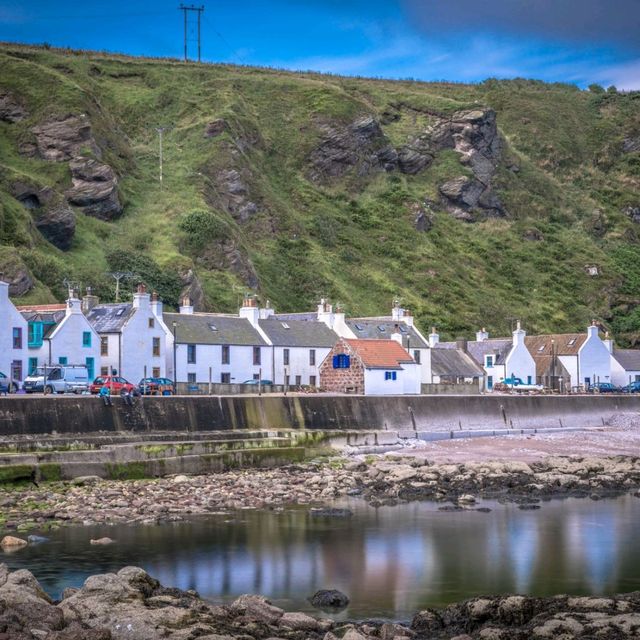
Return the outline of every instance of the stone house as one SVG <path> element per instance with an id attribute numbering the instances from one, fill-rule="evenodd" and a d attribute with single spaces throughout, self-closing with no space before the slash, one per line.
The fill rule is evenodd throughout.
<path id="1" fill-rule="evenodd" d="M 17 384 L 28 374 L 27 363 L 27 352 L 28 326 L 27 322 L 9 298 L 9 284 L 0 280 L 0 372 L 10 378 Z"/>
<path id="2" fill-rule="evenodd" d="M 100 337 L 82 311 L 82 304 L 75 291 L 71 290 L 65 305 L 28 305 L 17 307 L 28 324 L 28 372 L 32 371 L 38 366 L 59 364 L 86 365 L 91 381 L 96 375 L 100 360 Z"/>
<path id="3" fill-rule="evenodd" d="M 594 321 L 585 333 L 554 334 L 534 336 L 530 336 L 525 339 L 526 346 L 532 356 L 536 356 L 541 364 L 540 356 L 548 356 L 548 362 L 554 364 L 559 370 L 561 365 L 564 370 L 560 377 L 566 379 L 571 388 L 587 387 L 598 382 L 611 382 L 611 355 L 608 347 L 600 337 L 598 327 Z M 536 375 L 540 378 L 545 373 L 540 369 L 541 376 Z M 566 384 L 561 390 L 565 390 Z"/>
<path id="4" fill-rule="evenodd" d="M 157 298 L 156 294 L 147 293 L 145 286 L 140 284 L 130 303 L 100 304 L 97 298 L 89 290 L 83 300 L 83 310 L 88 320 L 100 336 L 100 375 L 118 374 L 136 385 L 143 377 L 166 377 L 166 337 L 164 329 L 158 322 L 152 309 L 152 298 Z"/>
<path id="5" fill-rule="evenodd" d="M 352 393 L 368 395 L 399 395 L 420 393 L 421 377 L 420 367 L 402 345 L 397 340 L 379 339 L 354 339 L 340 338 L 320 365 L 320 385 L 323 390 L 336 393 Z"/>

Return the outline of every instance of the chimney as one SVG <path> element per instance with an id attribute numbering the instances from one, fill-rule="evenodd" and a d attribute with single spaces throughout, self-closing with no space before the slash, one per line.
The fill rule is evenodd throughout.
<path id="1" fill-rule="evenodd" d="M 146 291 L 146 286 L 142 283 L 138 283 L 137 290 L 133 298 L 133 308 L 139 308 L 148 309 L 150 301 L 150 295 Z"/>
<path id="2" fill-rule="evenodd" d="M 150 302 L 150 308 L 154 316 L 159 319 L 162 319 L 163 309 L 163 304 L 158 295 L 156 291 L 153 291 L 151 295 Z"/>
<path id="3" fill-rule="evenodd" d="M 396 323 L 394 327 L 394 332 L 391 334 L 390 339 L 395 341 L 402 346 L 403 346 L 403 342 L 402 335 L 400 332 L 398 323 L 397 325 Z"/>
<path id="4" fill-rule="evenodd" d="M 613 353 L 614 347 L 614 340 L 610 338 L 609 332 L 605 332 L 605 338 L 603 341 L 609 352 L 609 353 Z"/>
<path id="5" fill-rule="evenodd" d="M 82 299 L 82 303 L 81 305 L 83 313 L 87 314 L 92 309 L 99 304 L 99 298 L 92 293 L 92 288 L 87 286 L 85 295 Z"/>
<path id="6" fill-rule="evenodd" d="M 182 303 L 179 309 L 180 314 L 187 315 L 192 315 L 194 311 L 190 298 L 187 296 L 185 296 L 182 301 Z"/>
<path id="7" fill-rule="evenodd" d="M 255 297 L 248 294 L 244 296 L 242 306 L 239 311 L 239 317 L 247 319 L 255 328 L 258 324 L 258 321 L 260 317 L 260 312 Z"/>
<path id="8" fill-rule="evenodd" d="M 0 303 L 4 302 L 4 301 L 8 300 L 9 296 L 9 284 L 1 279 L 0 280 Z"/>
<path id="9" fill-rule="evenodd" d="M 482 342 L 488 339 L 489 335 L 485 328 L 486 327 L 482 327 L 480 331 L 476 332 L 476 341 L 478 342 Z"/>
<path id="10" fill-rule="evenodd" d="M 328 328 L 333 329 L 335 319 L 332 305 L 325 299 L 323 297 L 317 307 L 317 320 L 324 323 Z"/>
<path id="11" fill-rule="evenodd" d="M 429 344 L 430 348 L 435 348 L 436 346 L 439 342 L 439 335 L 436 330 L 435 326 L 431 328 L 431 332 L 429 336 Z"/>
<path id="12" fill-rule="evenodd" d="M 404 314 L 404 309 L 401 308 L 398 300 L 394 300 L 391 316 L 393 321 L 399 321 L 403 318 Z"/>
<path id="13" fill-rule="evenodd" d="M 594 319 L 591 324 L 587 329 L 587 331 L 588 339 L 595 338 L 597 338 L 599 334 L 599 328 L 597 324 L 597 321 Z"/>
<path id="14" fill-rule="evenodd" d="M 456 341 L 456 348 L 461 351 L 465 353 L 467 352 L 467 339 L 465 338 L 457 338 Z"/>
<path id="15" fill-rule="evenodd" d="M 524 338 L 525 340 L 526 333 L 521 327 L 521 323 L 518 319 L 516 329 L 513 333 L 513 345 L 514 347 L 524 343 Z"/>
<path id="16" fill-rule="evenodd" d="M 74 289 L 70 288 L 69 289 L 67 302 L 66 315 L 67 316 L 74 314 L 82 313 L 82 303 L 78 297 L 77 293 Z"/>
<path id="17" fill-rule="evenodd" d="M 414 319 L 409 309 L 403 309 L 402 311 L 402 315 L 400 319 L 409 327 L 413 327 L 414 323 Z"/>
<path id="18" fill-rule="evenodd" d="M 272 316 L 273 316 L 275 312 L 273 308 L 270 303 L 270 299 L 266 301 L 266 305 L 264 308 L 260 308 L 259 313 L 259 318 L 262 319 L 267 319 Z"/>

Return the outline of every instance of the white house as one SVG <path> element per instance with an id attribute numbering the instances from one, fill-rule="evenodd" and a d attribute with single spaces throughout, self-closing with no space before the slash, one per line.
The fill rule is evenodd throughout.
<path id="1" fill-rule="evenodd" d="M 614 347 L 613 340 L 606 338 L 604 342 L 610 352 L 611 358 L 611 381 L 614 385 L 621 386 L 625 386 L 636 381 L 640 381 L 640 350 L 636 349 L 618 349 Z"/>
<path id="2" fill-rule="evenodd" d="M 70 289 L 66 305 L 38 305 L 18 307 L 23 317 L 28 323 L 28 366 L 29 372 L 41 365 L 66 364 L 86 365 L 91 380 L 96 376 L 100 358 L 100 341 L 99 336 L 82 312 L 82 304 L 76 293 Z"/>
<path id="3" fill-rule="evenodd" d="M 100 375 L 108 375 L 115 372 L 133 383 L 138 383 L 143 377 L 167 377 L 166 356 L 166 337 L 164 329 L 156 318 L 151 306 L 152 298 L 157 298 L 157 294 L 149 295 L 144 285 L 139 285 L 131 303 L 98 304 L 98 299 L 89 291 L 83 299 L 83 309 L 89 321 L 100 337 Z"/>
<path id="4" fill-rule="evenodd" d="M 323 390 L 332 392 L 371 395 L 394 395 L 419 394 L 421 389 L 421 376 L 420 367 L 406 350 L 397 340 L 379 339 L 352 339 L 340 338 L 321 363 L 320 370 L 320 383 Z"/>
<path id="5" fill-rule="evenodd" d="M 26 366 L 27 362 L 27 345 L 28 327 L 27 322 L 9 299 L 9 284 L 0 280 L 0 372 L 18 384 L 28 373 Z"/>
<path id="6" fill-rule="evenodd" d="M 203 313 L 196 313 L 186 298 L 180 308 L 180 313 L 162 313 L 162 323 L 168 333 L 167 359 L 172 364 L 169 368 L 170 377 L 174 377 L 177 382 L 238 384 L 253 379 L 269 379 L 272 370 L 271 347 L 262 335 L 247 318 L 229 314 Z M 175 361 L 175 374 L 173 365 Z"/>
<path id="7" fill-rule="evenodd" d="M 541 360 L 543 356 L 548 356 L 550 362 L 562 367 L 565 372 L 570 386 L 574 388 L 586 386 L 600 382 L 611 382 L 611 355 L 608 347 L 599 335 L 598 327 L 594 321 L 584 334 L 558 334 L 527 337 L 525 341 L 529 352 Z"/>
<path id="8" fill-rule="evenodd" d="M 485 380 L 485 387 L 487 391 L 491 391 L 495 384 L 506 378 L 514 376 L 520 378 L 527 384 L 535 384 L 536 374 L 536 364 L 525 344 L 526 333 L 518 322 L 511 338 L 491 338 L 484 328 L 476 333 L 476 341 L 463 340 L 451 343 L 439 343 L 438 347 L 456 348 L 468 354 L 476 364 L 483 369 Z"/>

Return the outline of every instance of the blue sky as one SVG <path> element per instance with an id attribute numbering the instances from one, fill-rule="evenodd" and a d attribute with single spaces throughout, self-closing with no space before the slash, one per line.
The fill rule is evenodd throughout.
<path id="1" fill-rule="evenodd" d="M 488 77 L 525 77 L 576 83 L 583 87 L 593 82 L 625 89 L 640 89 L 640 0 L 438 0 L 214 0 L 200 0 L 205 6 L 202 25 L 202 60 L 252 64 L 353 75 L 430 80 L 480 81 Z M 70 0 L 34 0 L 20 2 L 0 0 L 0 41 L 38 43 L 145 55 L 182 57 L 183 47 L 183 24 L 177 1 L 101 0 L 80 3 Z M 196 54 L 195 41 L 189 41 L 190 53 Z M 195 37 L 195 20 L 188 30 Z"/>

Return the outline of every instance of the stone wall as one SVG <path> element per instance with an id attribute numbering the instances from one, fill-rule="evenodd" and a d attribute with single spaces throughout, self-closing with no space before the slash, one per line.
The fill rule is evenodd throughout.
<path id="1" fill-rule="evenodd" d="M 320 387 L 325 391 L 332 393 L 364 393 L 365 380 L 364 377 L 364 368 L 361 361 L 353 352 L 344 339 L 340 339 L 322 362 L 319 370 L 320 374 Z M 333 368 L 333 356 L 342 354 L 346 354 L 350 356 L 350 368 Z"/>

